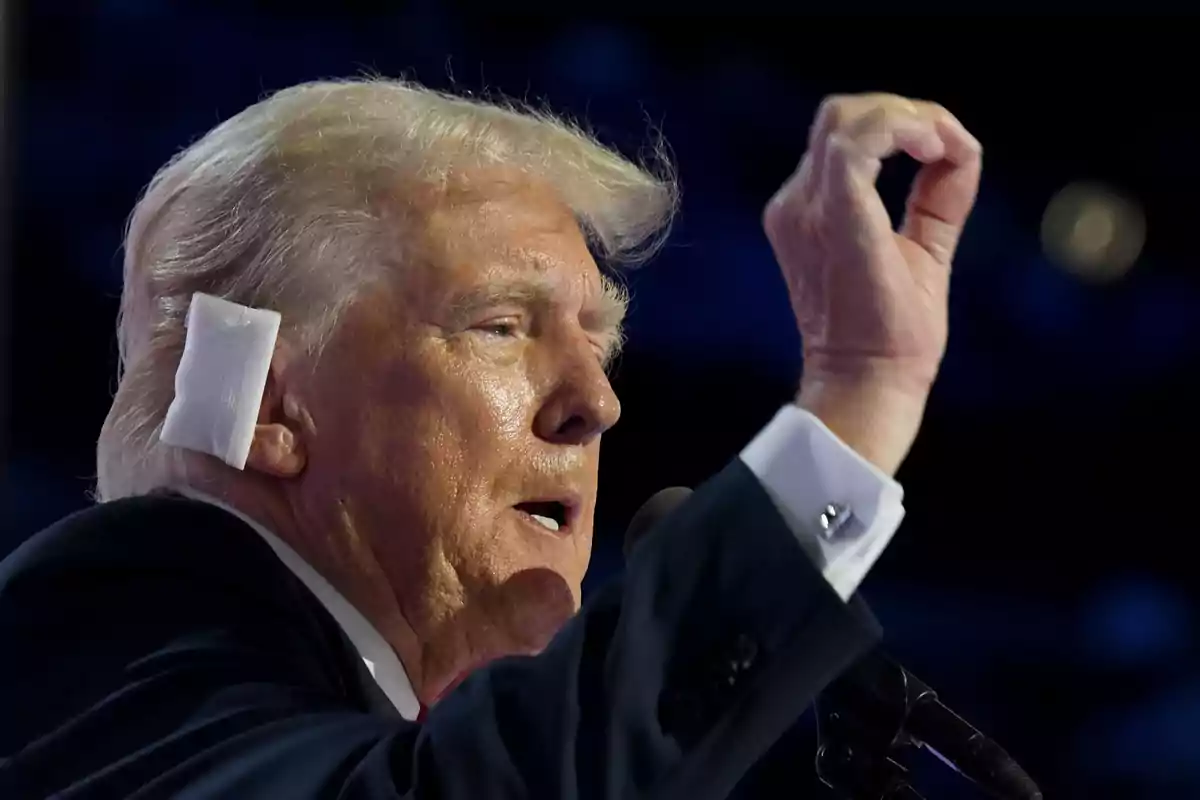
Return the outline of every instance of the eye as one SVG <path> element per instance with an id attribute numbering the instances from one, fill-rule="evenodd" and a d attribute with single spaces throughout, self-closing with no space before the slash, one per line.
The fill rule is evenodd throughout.
<path id="1" fill-rule="evenodd" d="M 515 337 L 521 333 L 521 326 L 520 321 L 516 318 L 500 318 L 486 321 L 473 327 L 473 330 L 489 336 L 508 338 Z"/>

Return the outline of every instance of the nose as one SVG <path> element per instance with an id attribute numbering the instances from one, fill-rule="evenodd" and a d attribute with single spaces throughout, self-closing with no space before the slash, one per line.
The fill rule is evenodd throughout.
<path id="1" fill-rule="evenodd" d="M 591 345 L 584 341 L 574 344 L 557 359 L 550 391 L 535 417 L 535 433 L 543 440 L 557 444 L 586 445 L 617 423 L 621 412 L 619 401 L 604 370 Z"/>

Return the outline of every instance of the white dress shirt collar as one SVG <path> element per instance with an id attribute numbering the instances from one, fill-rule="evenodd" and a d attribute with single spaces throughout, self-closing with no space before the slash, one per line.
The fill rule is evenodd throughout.
<path id="1" fill-rule="evenodd" d="M 233 515 L 245 523 L 264 539 L 283 563 L 317 598 L 342 629 L 361 657 L 372 677 L 386 696 L 405 719 L 415 722 L 420 710 L 420 705 L 402 664 L 392 648 L 370 622 L 323 577 L 289 546 L 263 526 L 240 511 L 221 501 L 190 488 L 176 489 L 186 497 L 216 506 Z"/>

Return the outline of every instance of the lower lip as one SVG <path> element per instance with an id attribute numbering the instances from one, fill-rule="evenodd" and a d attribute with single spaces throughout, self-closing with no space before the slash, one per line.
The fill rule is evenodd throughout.
<path id="1" fill-rule="evenodd" d="M 554 531 L 544 526 L 538 522 L 528 513 L 514 509 L 518 517 L 522 520 L 525 525 L 534 529 L 542 534 L 557 538 L 561 538 L 567 535 L 569 531 L 568 526 L 564 525 L 559 527 L 558 531 Z"/>

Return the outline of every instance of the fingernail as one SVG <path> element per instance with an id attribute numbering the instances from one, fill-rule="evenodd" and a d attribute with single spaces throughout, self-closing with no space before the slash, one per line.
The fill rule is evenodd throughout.
<path id="1" fill-rule="evenodd" d="M 976 152 L 982 152 L 982 144 L 966 127 L 958 118 L 951 113 L 947 112 L 947 115 L 952 127 L 956 128 L 959 132 L 963 141 L 968 147 Z"/>
<path id="2" fill-rule="evenodd" d="M 956 119 L 955 123 L 962 136 L 964 142 L 973 150 L 977 152 L 982 152 L 982 143 L 972 134 L 968 130 L 961 122 Z"/>

